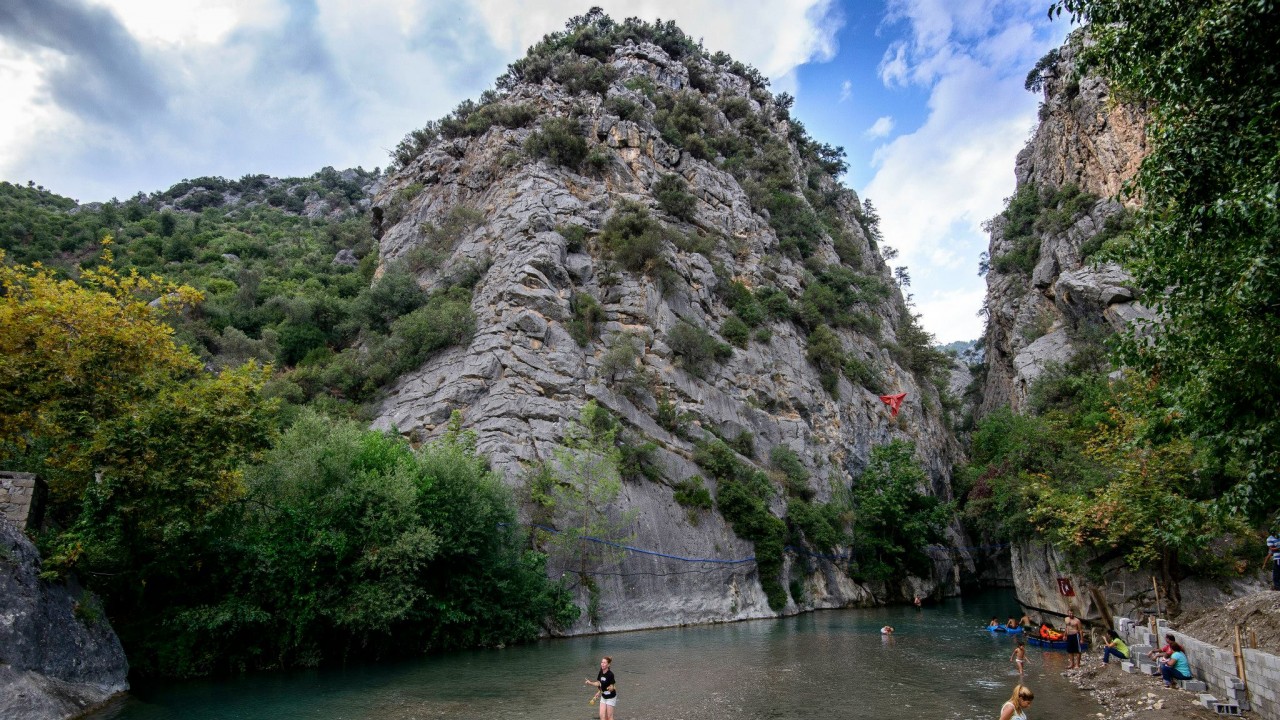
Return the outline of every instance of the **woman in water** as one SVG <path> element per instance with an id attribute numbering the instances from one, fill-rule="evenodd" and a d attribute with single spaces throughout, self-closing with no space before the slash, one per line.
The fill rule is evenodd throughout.
<path id="1" fill-rule="evenodd" d="M 1031 689 L 1021 684 L 1017 684 L 1009 701 L 1005 702 L 1001 709 L 1000 720 L 1028 720 L 1025 711 L 1030 705 L 1034 698 L 1034 694 Z"/>
<path id="2" fill-rule="evenodd" d="M 597 687 L 600 695 L 599 712 L 599 720 L 614 720 L 614 709 L 616 705 L 616 697 L 615 678 L 611 668 L 612 657 L 606 656 L 601 659 L 599 672 L 596 680 L 586 679 L 585 684 Z"/>

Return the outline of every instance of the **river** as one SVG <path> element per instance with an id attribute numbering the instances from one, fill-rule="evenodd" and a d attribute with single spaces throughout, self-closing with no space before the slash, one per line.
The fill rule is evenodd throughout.
<path id="1" fill-rule="evenodd" d="M 601 655 L 612 655 L 619 688 L 618 720 L 676 720 L 727 717 L 754 719 L 890 719 L 917 718 L 994 720 L 1017 679 L 1011 663 L 1011 637 L 982 630 L 992 615 L 1004 620 L 1018 608 L 1010 592 L 990 592 L 919 609 L 904 607 L 821 611 L 788 618 L 552 640 L 502 649 L 459 652 L 410 661 L 337 669 L 256 675 L 233 679 L 142 685 L 109 708 L 89 716 L 93 720 L 391 720 L 460 719 L 591 720 L 597 715 L 584 679 L 593 677 Z M 1028 647 L 1027 683 L 1036 693 L 1029 720 L 1082 720 L 1096 716 L 1098 705 L 1062 678 L 1066 655 Z M 888 623 L 897 631 L 887 638 L 879 630 Z"/>

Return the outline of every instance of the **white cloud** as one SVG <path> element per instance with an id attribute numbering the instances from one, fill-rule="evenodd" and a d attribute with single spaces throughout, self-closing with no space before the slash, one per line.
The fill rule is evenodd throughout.
<path id="1" fill-rule="evenodd" d="M 658 18 L 675 21 L 690 37 L 703 39 L 707 49 L 723 50 L 739 60 L 752 64 L 769 78 L 780 78 L 806 62 L 827 60 L 834 56 L 836 49 L 835 35 L 842 25 L 834 0 L 760 0 L 744 3 L 737 0 L 638 0 L 599 0 L 596 4 L 617 21 L 633 15 L 651 21 Z M 548 32 L 561 29 L 569 17 L 582 13 L 585 6 L 580 0 L 546 0 L 512 13 L 510 0 L 470 0 L 470 4 L 483 20 L 497 46 L 507 51 L 521 53 Z"/>
<path id="2" fill-rule="evenodd" d="M 985 297 L 985 285 L 979 283 L 968 288 L 930 293 L 929 297 L 923 300 L 917 297 L 916 309 L 921 315 L 921 326 L 941 344 L 978 339 L 982 336 L 984 319 L 976 314 Z"/>
<path id="3" fill-rule="evenodd" d="M 549 0 L 513 11 L 506 0 L 369 0 L 359 4 L 338 0 L 295 3 L 284 0 L 67 0 L 61 4 L 75 22 L 45 16 L 50 8 L 36 3 L 21 27 L 0 28 L 0 88 L 9 103 L 0 118 L 0 179 L 31 180 L 86 202 L 164 188 L 185 177 L 255 173 L 305 176 L 325 166 L 386 165 L 389 151 L 406 133 L 448 112 L 464 98 L 474 98 L 529 46 L 586 9 L 579 1 Z M 747 4 L 724 0 L 689 3 L 682 0 L 601 1 L 616 20 L 635 15 L 650 21 L 672 19 L 711 50 L 724 50 L 775 78 L 777 90 L 794 89 L 798 65 L 832 58 L 841 21 L 833 0 L 764 0 Z"/>
<path id="4" fill-rule="evenodd" d="M 883 138 L 888 136 L 892 131 L 894 127 L 894 119 L 890 116 L 881 116 L 864 132 L 865 136 L 871 138 Z"/>
<path id="5" fill-rule="evenodd" d="M 885 241 L 899 250 L 901 261 L 910 267 L 916 292 L 945 299 L 919 303 L 927 326 L 940 340 L 971 339 L 979 333 L 956 337 L 941 333 L 953 320 L 931 317 L 934 312 L 952 316 L 959 312 L 948 304 L 973 301 L 960 315 L 968 318 L 980 307 L 982 292 L 976 273 L 978 254 L 987 246 L 981 223 L 999 212 L 1014 186 L 1014 160 L 1034 125 L 1037 99 L 1022 88 L 1026 71 L 1045 50 L 1060 44 L 1067 24 L 1035 23 L 1044 16 L 1041 0 L 993 3 L 976 0 L 891 0 L 890 14 L 908 25 L 907 37 L 892 44 L 882 58 L 878 74 L 887 86 L 919 86 L 929 91 L 928 116 L 917 131 L 899 136 L 877 150 L 872 159 L 876 172 L 863 191 L 878 208 Z M 981 327 L 976 317 L 964 326 Z"/>

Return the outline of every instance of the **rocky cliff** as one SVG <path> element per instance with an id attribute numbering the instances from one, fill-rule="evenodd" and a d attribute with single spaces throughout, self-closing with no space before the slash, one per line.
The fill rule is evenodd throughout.
<path id="1" fill-rule="evenodd" d="M 623 551 L 595 570 L 581 601 L 590 608 L 574 633 L 773 616 L 751 558 L 755 551 L 713 506 L 677 502 L 677 492 L 717 491 L 709 473 L 695 462 L 696 442 L 727 439 L 738 462 L 771 471 L 767 502 L 775 517 L 787 516 L 786 481 L 770 461 L 777 447 L 790 449 L 804 466 L 802 495 L 827 502 L 862 474 L 872 448 L 898 438 L 913 441 L 931 480 L 927 492 L 949 499 L 951 467 L 959 456 L 931 370 L 920 358 L 920 334 L 875 244 L 874 216 L 832 178 L 833 149 L 813 143 L 787 114 L 789 99 L 771 96 L 755 72 L 718 55 L 630 39 L 610 46 L 563 50 L 545 73 L 535 52 L 499 82 L 501 89 L 423 131 L 374 201 L 383 268 L 406 263 L 430 291 L 470 284 L 476 331 L 467 344 L 440 352 L 396 384 L 374 425 L 422 438 L 440 434 L 454 409 L 512 486 L 525 486 L 528 467 L 550 458 L 587 401 L 593 400 L 619 420 L 628 444 L 644 447 L 643 472 L 627 474 L 611 512 L 628 521 L 626 544 L 646 552 Z M 839 561 L 801 546 L 786 554 L 783 584 L 790 589 L 783 612 L 869 603 L 954 586 L 961 574 L 946 561 L 935 579 L 889 588 L 855 584 Z M 906 403 L 894 418 L 877 395 L 906 391 Z"/>
<path id="2" fill-rule="evenodd" d="M 72 580 L 58 584 L 39 579 L 40 563 L 37 549 L 9 520 L 0 517 L 0 717 L 30 720 L 53 720 L 78 715 L 128 688 L 127 677 L 128 666 L 121 646 L 96 599 Z"/>
<path id="3" fill-rule="evenodd" d="M 1095 262 L 1092 255 L 1127 229 L 1127 208 L 1117 199 L 1122 185 L 1133 175 L 1146 151 L 1144 110 L 1113 99 L 1103 78 L 1081 71 L 1076 60 L 1084 36 L 1077 32 L 1059 49 L 1047 55 L 1027 85 L 1043 87 L 1044 96 L 1038 128 L 1015 162 L 1017 189 L 1008 210 L 991 221 L 987 284 L 986 375 L 979 415 L 1006 406 L 1022 411 L 1032 382 L 1048 368 L 1066 366 L 1082 353 L 1097 347 L 1099 339 L 1148 314 L 1136 300 L 1127 274 L 1115 264 Z"/>
<path id="4" fill-rule="evenodd" d="M 1007 406 L 1018 412 L 1034 411 L 1034 384 L 1044 373 L 1106 369 L 1101 340 L 1152 314 L 1137 301 L 1126 271 L 1113 263 L 1098 261 L 1095 255 L 1112 242 L 1120 242 L 1129 229 L 1128 208 L 1120 199 L 1122 185 L 1134 174 L 1146 151 L 1144 111 L 1111 98 L 1105 80 L 1078 69 L 1077 58 L 1084 36 L 1076 32 L 1063 47 L 1047 55 L 1027 84 L 1044 88 L 1040 125 L 1016 162 L 1017 190 L 1006 211 L 991 222 L 987 282 L 986 366 L 979 415 Z M 1118 557 L 1094 557 L 1088 575 L 1053 548 L 1031 540 L 1015 543 L 1010 551 L 1011 578 L 1021 603 L 1052 621 L 1072 609 L 1084 619 L 1102 620 L 1102 600 L 1113 612 L 1126 613 L 1153 607 L 1151 576 L 1130 571 Z M 1182 600 L 1189 607 L 1212 607 L 1233 595 L 1259 587 L 1253 582 L 1216 583 L 1190 579 L 1181 582 Z M 1060 592 L 1059 579 L 1069 580 L 1075 594 L 1067 597 Z M 1095 584 L 1089 577 L 1108 577 L 1106 585 Z"/>

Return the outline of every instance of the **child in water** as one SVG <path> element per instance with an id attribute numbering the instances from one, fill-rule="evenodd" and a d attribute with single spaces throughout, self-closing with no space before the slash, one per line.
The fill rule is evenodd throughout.
<path id="1" fill-rule="evenodd" d="M 1016 643 L 1012 654 L 1011 659 L 1016 665 L 1019 676 L 1023 678 L 1026 659 L 1025 640 L 1020 636 L 1016 639 Z"/>

